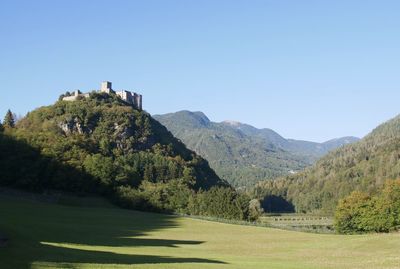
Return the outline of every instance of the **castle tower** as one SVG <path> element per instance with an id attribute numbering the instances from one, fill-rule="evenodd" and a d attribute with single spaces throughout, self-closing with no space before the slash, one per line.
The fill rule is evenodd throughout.
<path id="1" fill-rule="evenodd" d="M 142 110 L 142 95 L 135 93 L 134 92 L 133 100 L 134 98 L 133 103 L 134 105 L 137 109 Z"/>
<path id="2" fill-rule="evenodd" d="M 113 91 L 112 88 L 112 83 L 108 81 L 104 81 L 101 83 L 101 87 L 100 92 L 104 92 L 109 94 Z"/>

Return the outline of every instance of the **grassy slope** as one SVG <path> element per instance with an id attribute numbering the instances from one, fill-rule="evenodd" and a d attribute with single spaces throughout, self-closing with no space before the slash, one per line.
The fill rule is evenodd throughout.
<path id="1" fill-rule="evenodd" d="M 0 268 L 77 268 L 247 268 L 400 268 L 400 257 L 398 253 L 400 246 L 400 234 L 379 234 L 354 236 L 322 235 L 302 233 L 265 228 L 224 224 L 185 218 L 123 210 L 110 207 L 77 207 L 35 202 L 0 196 L 0 230 L 11 238 L 8 246 L 0 249 Z"/>

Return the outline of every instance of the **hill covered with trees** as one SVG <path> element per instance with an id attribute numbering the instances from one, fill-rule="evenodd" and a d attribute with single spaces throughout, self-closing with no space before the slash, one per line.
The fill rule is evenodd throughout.
<path id="1" fill-rule="evenodd" d="M 355 190 L 373 196 L 379 194 L 383 185 L 388 180 L 400 178 L 400 116 L 397 116 L 374 129 L 370 134 L 358 142 L 340 148 L 329 153 L 319 160 L 316 164 L 302 172 L 272 181 L 262 181 L 253 190 L 253 195 L 264 200 L 264 204 L 270 207 L 272 211 L 282 211 L 282 206 L 287 208 L 288 204 L 294 206 L 296 211 L 303 212 L 319 211 L 333 213 L 339 200 L 347 196 Z"/>
<path id="2" fill-rule="evenodd" d="M 301 170 L 310 165 L 317 159 L 331 150 L 346 144 L 359 140 L 353 137 L 347 137 L 319 143 L 289 139 L 285 139 L 277 133 L 270 129 L 258 129 L 250 125 L 229 121 L 218 123 L 210 121 L 202 112 L 182 111 L 163 115 L 155 115 L 154 118 L 168 128 L 176 137 L 180 139 L 190 148 L 208 160 L 211 166 L 221 178 L 225 179 L 235 187 L 251 187 L 260 180 L 271 179 Z"/>
<path id="3" fill-rule="evenodd" d="M 249 198 L 236 192 L 226 181 L 220 179 L 209 166 L 207 161 L 192 151 L 187 149 L 184 144 L 177 140 L 170 132 L 147 113 L 134 108 L 113 94 L 99 93 L 92 92 L 89 98 L 80 98 L 74 102 L 58 101 L 53 105 L 36 109 L 12 126 L 5 125 L 0 135 L 0 185 L 36 191 L 59 190 L 82 194 L 89 193 L 101 194 L 108 197 L 121 206 L 143 210 L 162 211 L 240 219 L 247 219 L 249 215 Z"/>

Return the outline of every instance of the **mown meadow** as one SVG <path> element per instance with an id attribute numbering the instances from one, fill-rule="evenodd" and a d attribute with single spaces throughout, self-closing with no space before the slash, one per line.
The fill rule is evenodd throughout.
<path id="1" fill-rule="evenodd" d="M 400 268 L 400 233 L 355 235 L 314 234 L 259 227 L 228 224 L 175 216 L 118 209 L 101 200 L 86 200 L 61 199 L 57 202 L 43 202 L 7 195 L 0 195 L 0 232 L 9 238 L 8 243 L 0 248 L 0 269 L 35 268 L 258 268 Z"/>

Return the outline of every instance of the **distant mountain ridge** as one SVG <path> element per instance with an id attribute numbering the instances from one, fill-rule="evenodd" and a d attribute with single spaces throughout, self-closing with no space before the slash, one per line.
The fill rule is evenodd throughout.
<path id="1" fill-rule="evenodd" d="M 276 132 L 268 128 L 258 129 L 250 125 L 234 121 L 213 122 L 202 112 L 185 111 L 160 115 L 154 115 L 155 119 L 165 126 L 178 138 L 190 148 L 208 160 L 211 166 L 219 176 L 225 179 L 236 187 L 249 187 L 264 179 L 270 179 L 298 171 L 310 165 L 316 160 L 331 150 L 349 143 L 355 142 L 359 138 L 351 137 L 340 138 L 321 143 L 303 141 L 284 138 Z"/>
<path id="2" fill-rule="evenodd" d="M 220 123 L 222 124 L 226 124 L 238 129 L 247 135 L 252 136 L 256 136 L 264 139 L 269 141 L 275 145 L 289 152 L 296 153 L 310 157 L 312 160 L 316 160 L 330 151 L 337 148 L 347 144 L 353 143 L 361 139 L 357 138 L 358 137 L 348 136 L 339 138 L 335 138 L 321 143 L 302 140 L 288 139 L 284 138 L 276 132 L 271 129 L 267 128 L 259 129 L 250 125 L 242 123 L 235 121 L 226 120 Z"/>

